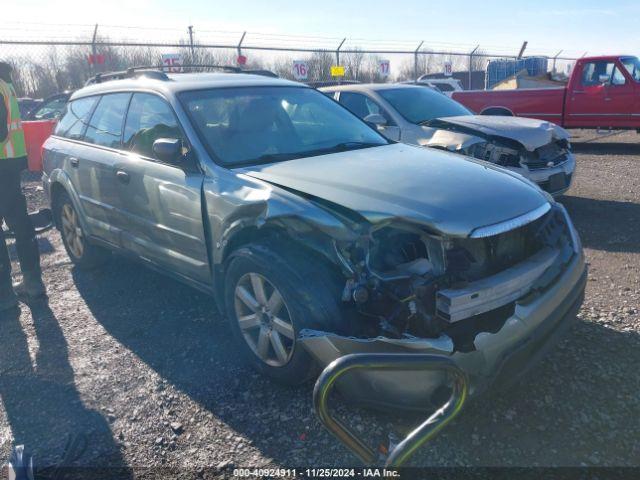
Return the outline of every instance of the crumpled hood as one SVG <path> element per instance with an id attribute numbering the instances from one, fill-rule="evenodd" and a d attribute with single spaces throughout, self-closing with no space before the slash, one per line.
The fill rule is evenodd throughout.
<path id="1" fill-rule="evenodd" d="M 545 204 L 548 200 L 536 187 L 519 176 L 489 164 L 446 152 L 401 144 L 390 145 L 312 157 L 259 166 L 238 168 L 236 171 L 281 187 L 328 201 L 355 211 L 372 223 L 376 223 L 394 219 L 423 224 L 444 235 L 457 236 L 468 236 L 475 228 L 498 223 L 520 216 Z"/>
<path id="2" fill-rule="evenodd" d="M 553 141 L 569 138 L 569 133 L 562 128 L 552 123 L 541 120 L 517 117 L 478 115 L 468 115 L 466 116 L 445 117 L 436 119 L 428 123 L 427 126 L 436 128 L 440 125 L 447 124 L 461 127 L 487 135 L 509 138 L 517 141 L 523 145 L 527 150 L 532 151 Z"/>

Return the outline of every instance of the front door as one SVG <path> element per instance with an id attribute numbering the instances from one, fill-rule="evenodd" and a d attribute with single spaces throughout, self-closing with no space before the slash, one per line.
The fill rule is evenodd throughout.
<path id="1" fill-rule="evenodd" d="M 381 105 L 371 98 L 363 93 L 349 92 L 339 92 L 339 102 L 353 113 L 363 119 L 372 114 L 378 114 L 383 116 L 386 121 L 386 125 L 378 125 L 377 128 L 380 133 L 392 141 L 399 141 L 401 136 L 400 127 L 396 125 L 390 115 Z"/>
<path id="2" fill-rule="evenodd" d="M 627 78 L 626 72 L 615 62 L 611 60 L 599 60 L 585 63 L 579 79 L 567 93 L 570 97 L 567 105 L 566 126 L 571 127 L 590 127 L 611 128 L 628 126 L 630 121 L 635 97 L 634 82 Z"/>
<path id="3" fill-rule="evenodd" d="M 123 246 L 147 260 L 181 276 L 204 283 L 209 283 L 211 278 L 203 225 L 201 195 L 203 175 L 196 167 L 195 162 L 190 163 L 185 159 L 183 164 L 170 164 L 160 161 L 153 152 L 153 142 L 160 138 L 177 138 L 186 141 L 172 108 L 165 100 L 155 94 L 135 93 L 129 106 L 124 132 L 123 148 L 127 153 L 121 156 L 115 167 L 115 174 L 118 179 L 118 186 L 123 203 L 123 212 L 126 222 L 122 237 Z"/>

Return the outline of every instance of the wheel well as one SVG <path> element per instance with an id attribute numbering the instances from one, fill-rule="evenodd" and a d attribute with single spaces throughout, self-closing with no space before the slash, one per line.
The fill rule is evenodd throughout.
<path id="1" fill-rule="evenodd" d="M 307 259 L 310 264 L 314 261 L 319 262 L 326 267 L 329 272 L 337 278 L 342 277 L 339 267 L 331 261 L 317 249 L 307 246 L 301 241 L 296 241 L 284 228 L 276 226 L 261 227 L 249 227 L 233 236 L 226 246 L 224 252 L 221 263 L 214 267 L 216 281 L 215 290 L 217 298 L 221 298 L 224 282 L 225 271 L 229 261 L 235 251 L 247 245 L 258 243 L 271 243 L 277 245 L 277 249 L 281 255 Z"/>
<path id="2" fill-rule="evenodd" d="M 232 237 L 225 246 L 221 264 L 225 266 L 232 253 L 242 247 L 251 243 L 262 241 L 278 237 L 284 233 L 281 229 L 274 227 L 264 228 L 252 227 L 248 227 L 239 232 Z"/>
<path id="3" fill-rule="evenodd" d="M 50 191 L 50 200 L 51 206 L 53 213 L 53 220 L 57 228 L 61 227 L 57 223 L 57 217 L 56 213 L 57 204 L 61 196 L 67 194 L 65 187 L 59 182 L 56 182 L 52 184 Z"/>
<path id="4" fill-rule="evenodd" d="M 481 112 L 481 115 L 486 115 L 507 116 L 514 116 L 512 112 L 508 109 L 504 107 L 491 107 L 486 109 Z"/>

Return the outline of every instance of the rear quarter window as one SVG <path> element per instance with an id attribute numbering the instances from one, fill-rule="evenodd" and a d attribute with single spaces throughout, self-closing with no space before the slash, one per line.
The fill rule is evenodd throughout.
<path id="1" fill-rule="evenodd" d="M 81 139 L 86 125 L 88 124 L 89 117 L 99 97 L 86 97 L 74 101 L 67 104 L 64 114 L 54 130 L 54 135 L 74 139 Z"/>

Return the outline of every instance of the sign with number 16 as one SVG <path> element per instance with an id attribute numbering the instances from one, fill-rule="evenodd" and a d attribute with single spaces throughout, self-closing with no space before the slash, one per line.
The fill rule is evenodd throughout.
<path id="1" fill-rule="evenodd" d="M 293 61 L 293 65 L 292 70 L 293 75 L 296 80 L 307 80 L 308 76 L 308 65 L 306 61 Z"/>

